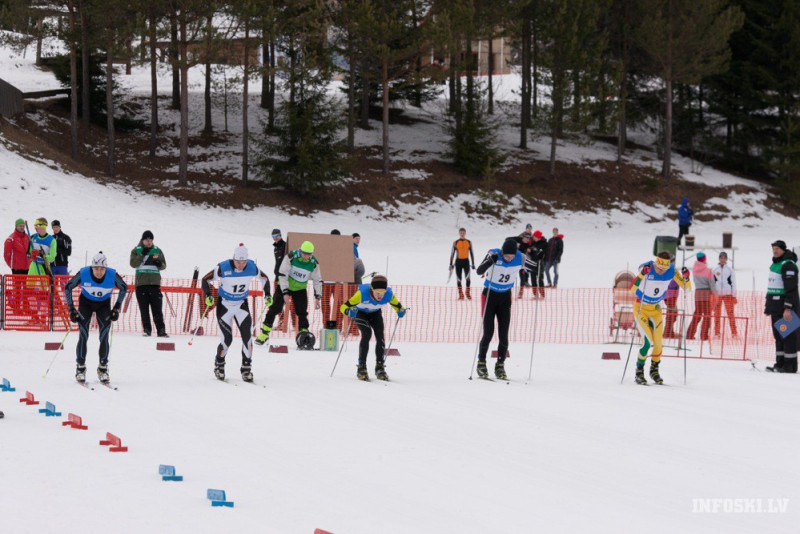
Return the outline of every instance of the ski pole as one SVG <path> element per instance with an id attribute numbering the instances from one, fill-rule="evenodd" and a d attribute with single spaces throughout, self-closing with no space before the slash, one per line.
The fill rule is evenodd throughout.
<path id="1" fill-rule="evenodd" d="M 488 302 L 492 292 L 491 289 L 491 282 L 493 279 L 493 274 L 496 263 L 497 262 L 493 263 L 489 277 L 490 284 L 486 289 L 486 298 L 483 304 L 483 308 L 481 316 L 481 332 L 480 336 L 476 345 L 476 349 L 472 364 L 470 373 L 469 380 L 473 380 L 473 374 L 478 355 L 480 348 L 480 342 L 483 336 L 484 326 L 486 311 L 488 307 Z"/>
<path id="2" fill-rule="evenodd" d="M 339 359 L 346 344 L 347 340 L 347 335 L 352 322 L 352 318 L 350 321 L 345 321 L 342 323 L 347 323 L 347 327 L 343 329 L 343 341 L 336 359 L 333 368 L 329 377 L 333 377 L 334 372 L 338 363 Z M 346 315 L 346 319 L 350 319 L 350 315 Z"/>
<path id="3" fill-rule="evenodd" d="M 399 324 L 400 317 L 398 316 L 396 319 L 396 321 L 390 340 L 389 344 L 386 350 L 386 354 L 388 354 L 393 342 L 397 328 Z M 412 308 L 405 308 L 406 312 Z"/>
<path id="4" fill-rule="evenodd" d="M 176 316 L 176 313 L 166 292 L 164 292 L 163 295 L 171 311 L 173 318 L 177 317 Z"/>
<path id="5" fill-rule="evenodd" d="M 686 311 L 686 290 L 684 286 L 683 291 L 683 302 L 684 308 L 682 316 L 681 327 L 681 334 L 683 347 L 684 359 L 684 385 L 688 384 L 687 383 L 687 350 L 684 326 L 685 325 Z M 685 267 L 685 262 L 682 268 L 682 271 Z M 684 255 L 684 262 L 685 260 L 685 253 Z"/>
<path id="6" fill-rule="evenodd" d="M 532 365 L 534 353 L 535 345 L 536 331 L 536 327 L 538 316 L 539 298 L 537 298 L 535 304 L 533 326 L 532 341 L 530 361 L 529 370 L 529 375 L 527 381 L 530 382 L 532 375 Z M 538 267 L 539 274 L 541 271 L 541 260 Z M 538 278 L 538 272 L 537 275 Z"/>
<path id="7" fill-rule="evenodd" d="M 43 375 L 43 379 L 47 377 L 51 368 L 54 363 L 56 358 L 60 352 L 64 345 L 68 336 L 71 332 L 71 327 L 67 323 L 67 332 L 61 342 L 57 350 L 46 371 Z"/>
<path id="8" fill-rule="evenodd" d="M 192 346 L 193 340 L 198 329 L 199 329 L 199 325 L 197 328 L 195 328 L 190 339 L 188 343 L 189 346 Z M 207 307 L 203 314 L 201 318 L 201 322 L 204 320 L 211 307 Z"/>
<path id="9" fill-rule="evenodd" d="M 640 307 L 639 312 L 635 318 L 636 324 L 636 329 L 633 333 L 629 349 L 620 384 L 623 384 L 628 365 L 632 350 L 634 340 L 636 339 L 636 333 L 639 329 L 640 321 L 642 314 L 643 303 L 640 299 Z M 643 278 L 642 287 L 642 295 L 645 296 L 645 290 L 647 277 L 646 274 Z"/>

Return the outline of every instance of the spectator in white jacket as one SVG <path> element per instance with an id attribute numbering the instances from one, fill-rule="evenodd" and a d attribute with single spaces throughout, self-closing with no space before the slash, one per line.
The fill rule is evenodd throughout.
<path id="1" fill-rule="evenodd" d="M 721 316 L 722 306 L 724 305 L 728 316 L 731 334 L 734 336 L 738 335 L 734 312 L 734 308 L 737 303 L 737 287 L 735 273 L 733 269 L 728 263 L 728 257 L 726 252 L 722 251 L 719 255 L 719 262 L 713 271 L 717 297 L 714 308 L 714 313 L 715 333 L 718 338 L 720 336 L 722 323 Z"/>

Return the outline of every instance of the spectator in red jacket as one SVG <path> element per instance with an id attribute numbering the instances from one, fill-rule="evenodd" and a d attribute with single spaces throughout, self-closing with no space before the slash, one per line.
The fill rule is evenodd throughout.
<path id="1" fill-rule="evenodd" d="M 6 240 L 4 246 L 4 260 L 11 270 L 13 274 L 27 274 L 31 262 L 30 251 L 30 239 L 25 230 L 25 222 L 22 218 L 15 220 L 15 230 Z"/>

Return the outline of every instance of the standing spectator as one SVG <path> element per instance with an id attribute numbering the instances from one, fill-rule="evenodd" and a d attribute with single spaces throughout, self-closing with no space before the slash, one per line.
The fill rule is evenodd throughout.
<path id="1" fill-rule="evenodd" d="M 683 198 L 681 206 L 678 208 L 679 230 L 678 241 L 678 245 L 680 245 L 683 236 L 689 233 L 689 228 L 691 225 L 694 212 L 690 207 L 690 202 L 688 198 Z"/>
<path id="2" fill-rule="evenodd" d="M 281 264 L 286 253 L 286 241 L 282 237 L 281 231 L 276 228 L 272 230 L 272 234 L 275 261 L 274 274 L 274 283 L 277 291 L 278 274 Z"/>
<path id="3" fill-rule="evenodd" d="M 506 238 L 506 240 L 510 239 L 516 242 L 518 251 L 527 256 L 528 251 L 532 244 L 531 224 L 527 224 L 525 231 L 517 236 Z M 529 277 L 534 273 L 530 273 L 526 270 L 522 269 L 519 273 L 520 282 L 519 286 L 518 299 L 523 296 L 524 287 L 529 286 Z"/>
<path id="4" fill-rule="evenodd" d="M 101 251 L 92 258 L 91 267 L 83 267 L 65 286 L 64 293 L 68 308 L 70 321 L 79 325 L 79 339 L 76 349 L 77 360 L 76 379 L 79 383 L 85 383 L 87 343 L 92 316 L 95 315 L 99 332 L 100 347 L 99 352 L 99 364 L 97 370 L 99 380 L 106 385 L 109 381 L 108 360 L 110 347 L 109 338 L 111 323 L 119 318 L 121 304 L 127 292 L 127 285 L 115 270 L 107 267 L 107 258 Z M 73 288 L 81 287 L 78 309 L 75 308 L 72 296 Z M 110 304 L 113 291 L 115 287 L 120 290 L 113 309 Z"/>
<path id="5" fill-rule="evenodd" d="M 736 294 L 737 290 L 735 272 L 728 263 L 728 257 L 726 252 L 722 251 L 719 255 L 719 263 L 714 270 L 715 287 L 717 296 L 714 307 L 715 327 L 715 334 L 718 338 L 721 333 L 721 316 L 722 306 L 724 303 L 729 320 L 731 333 L 734 337 L 738 335 L 737 327 L 735 319 L 734 307 L 737 302 Z"/>
<path id="6" fill-rule="evenodd" d="M 698 252 L 696 255 L 697 260 L 692 267 L 692 274 L 694 278 L 695 300 L 695 310 L 687 332 L 687 339 L 694 339 L 699 324 L 701 328 L 701 340 L 708 340 L 708 334 L 711 324 L 711 301 L 715 291 L 714 274 L 707 264 L 707 256 L 702 252 Z"/>
<path id="7" fill-rule="evenodd" d="M 152 231 L 146 230 L 142 235 L 140 242 L 130 253 L 130 266 L 136 269 L 135 280 L 136 292 L 143 328 L 143 335 L 148 338 L 152 333 L 152 324 L 150 318 L 151 309 L 158 337 L 169 337 L 166 332 L 163 316 L 163 295 L 160 289 L 161 279 L 160 271 L 164 270 L 167 264 L 163 251 L 153 243 L 154 237 Z"/>
<path id="8" fill-rule="evenodd" d="M 544 289 L 544 260 L 547 248 L 547 240 L 543 238 L 543 233 L 538 230 L 533 233 L 533 238 L 530 249 L 528 251 L 528 256 L 536 263 L 536 267 L 535 271 L 531 272 L 531 284 L 534 289 L 534 298 L 544 298 L 545 294 Z"/>
<path id="9" fill-rule="evenodd" d="M 36 233 L 31 236 L 31 253 L 32 261 L 29 267 L 28 275 L 43 275 L 48 274 L 50 264 L 54 262 L 57 252 L 57 242 L 53 236 L 47 234 L 48 220 L 43 217 L 39 217 L 35 222 L 35 227 Z"/>
<path id="10" fill-rule="evenodd" d="M 70 237 L 61 231 L 61 225 L 59 220 L 53 220 L 52 225 L 53 235 L 57 243 L 57 252 L 54 264 L 51 269 L 53 275 L 68 275 L 68 259 L 72 252 L 72 241 Z"/>
<path id="11" fill-rule="evenodd" d="M 553 227 L 553 236 L 547 241 L 547 245 L 545 258 L 544 269 L 547 280 L 548 287 L 557 287 L 559 277 L 558 268 L 563 252 L 563 235 L 558 233 L 558 227 Z M 550 273 L 551 267 L 554 273 L 552 280 Z"/>
<path id="12" fill-rule="evenodd" d="M 462 289 L 462 276 L 465 278 L 466 292 L 467 299 L 471 300 L 470 287 L 471 289 L 471 280 L 470 276 L 471 270 L 475 268 L 473 251 L 471 241 L 466 238 L 466 232 L 465 228 L 459 228 L 459 239 L 453 242 L 451 252 L 449 270 L 451 271 L 455 268 L 457 277 L 458 299 L 463 301 L 464 297 L 464 293 Z"/>
<path id="13" fill-rule="evenodd" d="M 358 249 L 360 242 L 361 237 L 359 233 L 354 233 L 352 234 L 353 240 L 353 249 L 355 258 L 359 258 L 359 254 Z"/>
<path id="14" fill-rule="evenodd" d="M 13 274 L 18 275 L 23 275 L 27 274 L 31 262 L 30 249 L 30 239 L 25 230 L 25 221 L 20 218 L 15 221 L 15 229 L 7 239 L 4 244 L 4 259 Z"/>
<path id="15" fill-rule="evenodd" d="M 797 257 L 792 251 L 787 249 L 786 243 L 782 240 L 778 240 L 772 243 L 773 255 L 768 282 L 767 293 L 764 314 L 770 316 L 771 325 L 782 318 L 787 321 L 791 319 L 791 312 L 800 310 L 800 300 L 798 296 L 798 272 Z M 797 373 L 797 331 L 783 338 L 774 326 L 771 328 L 776 344 L 776 362 L 774 366 L 766 367 L 768 371 L 783 373 Z"/>

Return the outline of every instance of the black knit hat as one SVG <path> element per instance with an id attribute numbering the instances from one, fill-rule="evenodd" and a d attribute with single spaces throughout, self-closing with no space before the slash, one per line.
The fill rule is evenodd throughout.
<path id="1" fill-rule="evenodd" d="M 388 285 L 388 281 L 386 277 L 382 275 L 375 275 L 372 279 L 370 285 L 371 289 L 387 289 Z"/>
<path id="2" fill-rule="evenodd" d="M 780 248 L 781 249 L 785 251 L 787 250 L 787 246 L 784 240 L 777 240 L 771 244 L 771 246 Z"/>
<path id="3" fill-rule="evenodd" d="M 515 240 L 510 238 L 506 239 L 502 246 L 502 254 L 516 254 L 517 250 L 517 244 Z"/>
<path id="4" fill-rule="evenodd" d="M 147 230 L 143 232 L 141 240 L 149 239 L 154 239 L 154 235 L 153 234 L 150 230 Z"/>
<path id="5" fill-rule="evenodd" d="M 61 224 L 59 220 L 53 220 L 51 224 L 51 226 L 61 226 Z"/>

